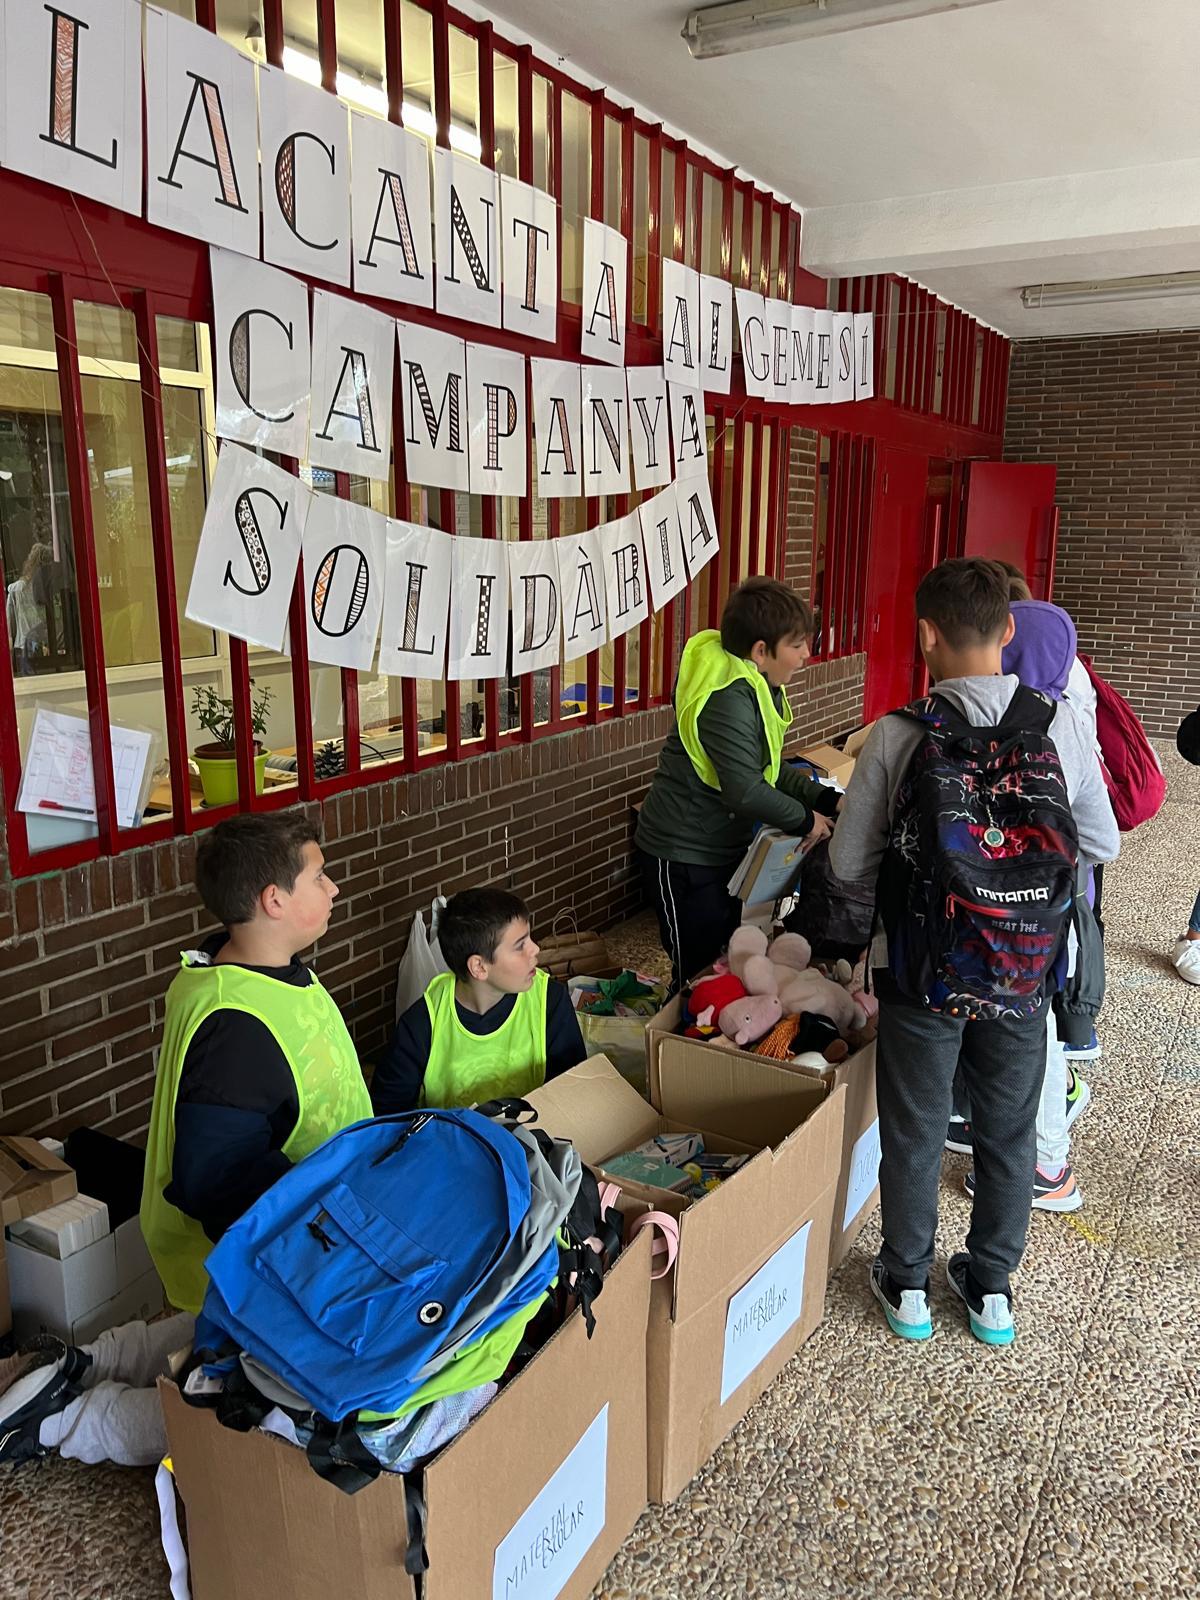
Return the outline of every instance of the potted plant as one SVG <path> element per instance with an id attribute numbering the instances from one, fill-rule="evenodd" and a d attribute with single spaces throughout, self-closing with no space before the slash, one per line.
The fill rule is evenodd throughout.
<path id="1" fill-rule="evenodd" d="M 234 708 L 232 700 L 222 698 L 210 684 L 194 686 L 190 710 L 202 729 L 211 735 L 211 741 L 197 746 L 191 754 L 198 768 L 205 804 L 215 806 L 236 802 L 238 795 L 236 749 L 234 739 Z M 251 726 L 254 737 L 255 790 L 258 794 L 263 791 L 268 754 L 262 743 L 273 693 L 270 687 L 264 687 L 251 694 Z"/>

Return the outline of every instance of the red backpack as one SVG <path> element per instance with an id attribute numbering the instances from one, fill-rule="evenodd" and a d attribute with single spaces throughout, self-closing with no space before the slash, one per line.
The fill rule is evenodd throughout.
<path id="1" fill-rule="evenodd" d="M 1166 793 L 1166 781 L 1156 754 L 1139 719 L 1127 700 L 1095 671 L 1091 659 L 1082 653 L 1078 656 L 1089 676 L 1097 696 L 1097 737 L 1102 757 L 1101 766 L 1119 829 L 1128 832 L 1154 817 L 1162 807 Z"/>

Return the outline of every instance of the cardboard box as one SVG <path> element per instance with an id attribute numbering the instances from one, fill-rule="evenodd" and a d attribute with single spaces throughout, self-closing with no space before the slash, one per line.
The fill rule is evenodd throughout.
<path id="1" fill-rule="evenodd" d="M 572 1138 L 584 1159 L 595 1166 L 661 1132 L 701 1132 L 709 1150 L 752 1154 L 752 1159 L 717 1190 L 698 1201 L 625 1183 L 624 1194 L 679 1217 L 680 1248 L 672 1274 L 653 1283 L 647 1344 L 650 1499 L 665 1504 L 682 1490 L 823 1318 L 831 1213 L 841 1148 L 844 1093 L 819 1080 L 781 1072 L 768 1062 L 657 1033 L 659 1048 L 650 1055 L 650 1105 L 640 1098 L 602 1056 L 559 1076 L 530 1096 L 547 1131 Z"/>
<path id="2" fill-rule="evenodd" d="M 649 1237 L 643 1233 L 607 1273 L 591 1341 L 576 1312 L 520 1375 L 424 1469 L 428 1563 L 424 1600 L 543 1600 L 586 1600 L 645 1506 L 646 1381 L 644 1356 L 649 1292 Z M 386 1474 L 351 1497 L 315 1476 L 303 1452 L 269 1435 L 226 1430 L 210 1411 L 188 1406 L 172 1384 L 159 1382 L 176 1482 L 186 1511 L 193 1600 L 259 1600 L 268 1593 L 292 1600 L 328 1600 L 331 1594 L 362 1600 L 415 1600 L 414 1582 L 404 1571 L 406 1516 L 404 1479 Z"/>
<path id="3" fill-rule="evenodd" d="M 7 1241 L 14 1332 L 19 1340 L 40 1332 L 52 1332 L 70 1343 L 87 1343 L 103 1330 L 131 1320 L 152 1317 L 164 1308 L 163 1290 L 141 1232 L 138 1217 L 129 1219 L 112 1232 L 61 1260 L 45 1254 L 14 1238 Z"/>
<path id="4" fill-rule="evenodd" d="M 840 1161 L 830 1225 L 829 1275 L 840 1266 L 878 1204 L 879 1133 L 875 1086 L 875 1040 L 823 1072 L 786 1062 L 766 1061 L 752 1052 L 720 1049 L 717 1053 L 822 1080 L 830 1091 L 845 1089 L 845 1104 Z M 681 1000 L 677 995 L 652 1021 L 647 1036 L 651 1075 L 655 1053 L 661 1050 L 663 1036 L 672 1036 L 681 1047 L 710 1051 L 714 1046 L 685 1039 L 677 1032 L 681 1018 Z"/>
<path id="5" fill-rule="evenodd" d="M 0 1223 L 6 1225 L 74 1197 L 78 1191 L 74 1170 L 34 1139 L 11 1135 L 0 1135 Z"/>
<path id="6" fill-rule="evenodd" d="M 805 749 L 798 752 L 799 759 L 811 765 L 818 775 L 829 778 L 844 789 L 848 785 L 854 769 L 854 757 L 838 750 L 830 744 L 822 743 Z"/>
<path id="7" fill-rule="evenodd" d="M 865 725 L 849 735 L 844 744 L 844 756 L 856 759 L 876 724 L 872 722 Z"/>

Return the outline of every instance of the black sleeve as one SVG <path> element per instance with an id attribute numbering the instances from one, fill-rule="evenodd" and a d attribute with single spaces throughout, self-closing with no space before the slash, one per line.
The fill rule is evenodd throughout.
<path id="1" fill-rule="evenodd" d="M 401 1016 L 392 1039 L 376 1068 L 371 1085 L 372 1104 L 376 1116 L 413 1110 L 418 1106 L 431 1050 L 432 1031 L 428 1008 L 423 996 Z"/>
<path id="2" fill-rule="evenodd" d="M 546 1080 L 556 1077 L 586 1059 L 587 1053 L 576 1013 L 571 1003 L 570 994 L 565 985 L 551 978 L 547 997 Z"/>

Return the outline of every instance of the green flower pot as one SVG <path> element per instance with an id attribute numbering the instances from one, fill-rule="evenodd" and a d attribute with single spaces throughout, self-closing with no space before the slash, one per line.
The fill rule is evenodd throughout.
<path id="1" fill-rule="evenodd" d="M 207 744 L 196 748 L 192 754 L 200 775 L 203 796 L 206 806 L 215 807 L 236 803 L 238 795 L 237 757 L 229 752 L 229 747 L 215 744 Z M 263 793 L 268 752 L 263 751 L 255 756 L 255 789 L 258 794 Z"/>

